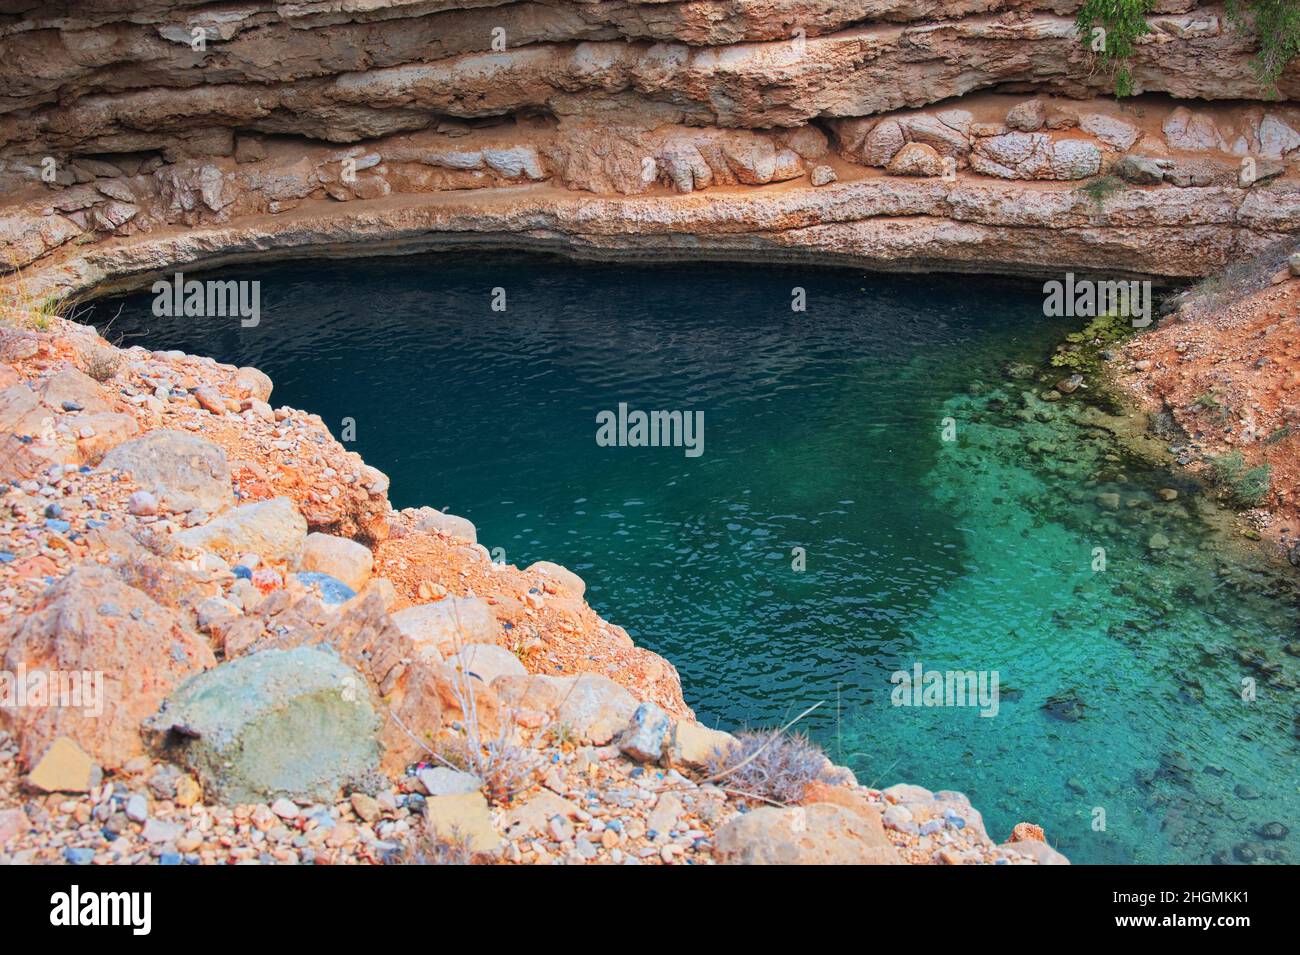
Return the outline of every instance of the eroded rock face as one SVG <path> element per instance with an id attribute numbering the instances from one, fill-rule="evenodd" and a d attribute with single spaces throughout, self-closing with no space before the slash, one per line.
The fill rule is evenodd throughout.
<path id="1" fill-rule="evenodd" d="M 908 269 L 983 263 L 994 269 L 1032 268 L 1041 236 L 1004 232 L 1005 195 L 983 192 L 987 205 L 948 201 L 946 190 L 917 192 L 916 179 L 978 185 L 991 180 L 1067 184 L 1100 175 L 1132 153 L 1171 162 L 1142 202 L 1153 213 L 1137 227 L 1103 209 L 1084 218 L 1072 207 L 1049 223 L 1067 267 L 1110 268 L 1116 260 L 1157 275 L 1197 275 L 1268 242 L 1278 230 L 1250 217 L 1248 191 L 1211 223 L 1174 190 L 1229 185 L 1242 158 L 1283 161 L 1300 151 L 1300 115 L 1283 101 L 1300 94 L 1300 68 L 1289 66 L 1278 83 L 1283 102 L 1269 102 L 1250 65 L 1251 41 L 1226 24 L 1217 7 L 1181 0 L 1157 3 L 1131 66 L 1141 106 L 1120 105 L 1074 28 L 1074 0 L 855 0 L 842 4 L 718 0 L 673 4 L 620 0 L 597 4 L 441 2 L 279 3 L 257 0 L 231 8 L 157 0 L 142 7 L 28 8 L 6 23 L 0 102 L 0 259 L 13 266 L 48 265 L 55 290 L 78 290 L 106 275 L 160 271 L 268 246 L 281 253 L 321 244 L 412 241 L 434 228 L 430 244 L 474 232 L 595 254 L 694 251 L 716 257 L 805 256 Z M 861 204 L 843 189 L 872 179 L 876 169 L 899 176 L 885 201 Z M 254 374 L 239 379 L 240 400 L 268 416 L 269 381 Z M 1283 195 L 1273 215 L 1284 231 L 1297 216 L 1291 195 Z M 1047 204 L 1036 188 L 1015 194 L 1022 212 Z M 1183 230 L 1172 242 L 1153 242 L 1154 221 Z M 1008 265 L 969 248 L 1004 244 Z M 585 208 L 591 196 L 646 200 Z M 78 449 L 91 462 L 110 439 Z M 704 192 L 707 204 L 673 201 Z M 113 434 L 106 418 L 84 424 Z"/>

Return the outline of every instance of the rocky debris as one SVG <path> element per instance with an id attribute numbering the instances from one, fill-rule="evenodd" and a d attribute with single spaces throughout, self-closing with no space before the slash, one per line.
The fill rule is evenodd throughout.
<path id="1" fill-rule="evenodd" d="M 68 376 L 44 387 L 73 416 L 120 397 L 143 430 L 203 434 L 230 461 L 230 496 L 246 503 L 217 517 L 201 508 L 170 510 L 156 492 L 117 470 L 48 463 L 4 492 L 7 523 L 0 523 L 0 572 L 0 632 L 8 638 L 50 611 L 50 600 L 91 573 L 128 590 L 98 605 L 96 651 L 132 651 L 117 638 L 119 611 L 156 639 L 172 623 L 206 651 L 189 627 L 198 624 L 227 660 L 180 683 L 144 726 L 153 751 L 181 765 L 137 755 L 106 768 L 64 736 L 39 755 L 32 780 L 19 779 L 21 738 L 0 729 L 0 806 L 22 801 L 21 819 L 0 808 L 0 863 L 371 863 L 441 854 L 466 829 L 495 850 L 479 859 L 511 863 L 712 864 L 719 830 L 752 805 L 700 777 L 710 755 L 732 738 L 692 723 L 672 664 L 639 648 L 582 602 L 582 582 L 556 566 L 521 569 L 491 562 L 485 549 L 463 537 L 414 529 L 413 516 L 388 511 L 385 478 L 334 443 L 316 417 L 280 408 L 268 420 L 251 407 L 236 415 L 236 369 L 191 356 L 93 344 L 115 361 L 111 387 Z M 286 520 L 287 546 L 263 523 L 268 538 L 215 553 L 190 547 L 186 537 L 260 503 L 287 514 L 291 508 L 303 512 L 316 508 L 335 538 L 363 526 L 374 529 L 376 572 L 358 595 L 336 604 L 329 594 L 351 589 L 335 576 L 305 568 L 306 527 Z M 56 319 L 53 333 L 1 337 L 0 388 L 21 387 L 41 404 L 41 385 L 91 350 L 92 340 Z M 492 679 L 491 686 L 420 651 L 417 626 L 400 627 L 388 611 L 417 601 L 434 608 L 470 601 L 488 639 L 462 647 L 467 669 Z M 865 819 L 885 798 L 844 774 L 804 793 L 803 802 L 839 806 Z M 886 834 L 900 852 L 925 838 L 891 829 Z M 221 414 L 203 410 L 197 392 L 206 386 L 221 397 L 210 402 Z M 977 861 L 1036 861 L 992 850 Z M 475 773 L 429 765 L 445 757 Z M 466 796 L 455 813 L 438 799 Z M 369 713 L 350 722 L 343 705 Z M 484 660 L 508 672 L 483 674 Z M 135 600 L 153 603 L 135 619 Z M 41 793 L 40 781 L 67 792 Z"/>
<path id="2" fill-rule="evenodd" d="M 376 734 L 379 722 L 364 678 L 329 652 L 305 647 L 285 651 L 265 650 L 222 665 L 184 683 L 144 725 L 156 750 L 197 774 L 205 792 L 226 802 L 249 802 L 279 797 L 327 799 L 377 768 L 380 751 Z"/>
<path id="3" fill-rule="evenodd" d="M 159 605 L 106 568 L 83 563 L 49 589 L 33 611 L 0 627 L 5 671 L 70 675 L 58 689 L 62 705 L 0 710 L 3 725 L 21 738 L 20 757 L 32 766 L 56 739 L 69 736 L 104 768 L 115 769 L 143 751 L 138 729 L 141 720 L 155 711 L 164 697 L 187 677 L 216 664 L 212 651 L 176 612 Z"/>
<path id="4" fill-rule="evenodd" d="M 306 536 L 301 554 L 300 565 L 303 570 L 329 575 L 343 583 L 354 592 L 359 592 L 370 578 L 373 567 L 373 556 L 368 547 L 351 540 L 321 533 L 311 533 Z"/>
<path id="5" fill-rule="evenodd" d="M 237 558 L 240 554 L 255 553 L 267 559 L 294 560 L 302 552 L 307 536 L 307 521 L 288 497 L 278 497 L 270 500 L 241 505 L 205 524 L 182 531 L 175 535 L 176 543 L 187 548 L 206 551 L 228 558 Z"/>
<path id="6" fill-rule="evenodd" d="M 1193 436 L 1186 446 L 1178 446 L 1181 462 L 1214 481 L 1213 461 L 1235 453 L 1241 455 L 1241 471 L 1267 467 L 1267 489 L 1256 505 L 1245 512 L 1249 523 L 1243 530 L 1272 542 L 1284 557 L 1298 545 L 1296 529 L 1300 527 L 1300 461 L 1294 452 L 1300 429 L 1300 409 L 1286 396 L 1294 384 L 1296 353 L 1293 330 L 1277 316 L 1291 314 L 1300 304 L 1300 285 L 1291 274 L 1290 257 L 1284 247 L 1265 256 L 1243 278 L 1230 277 L 1224 286 L 1214 283 L 1181 298 L 1173 315 L 1125 345 L 1114 363 L 1121 386 L 1147 412 L 1167 415 L 1176 432 Z M 1147 543 L 1154 553 L 1169 553 L 1174 544 L 1167 525 L 1154 532 Z"/>
<path id="7" fill-rule="evenodd" d="M 464 539 L 472 543 L 477 543 L 477 534 L 475 526 L 469 520 L 431 508 L 426 507 L 416 510 L 413 520 L 413 529 L 418 532 L 430 533 L 434 532 Z"/>
<path id="8" fill-rule="evenodd" d="M 575 677 L 530 676 L 505 676 L 494 682 L 493 687 L 503 704 L 517 708 L 547 713 L 555 723 L 576 738 L 597 745 L 606 745 L 629 723 L 639 704 L 627 690 L 605 677 L 588 674 L 583 674 Z"/>
<path id="9" fill-rule="evenodd" d="M 156 430 L 120 444 L 105 455 L 100 464 L 101 469 L 127 472 L 140 487 L 150 492 L 168 509 L 179 512 L 195 510 L 217 513 L 230 506 L 232 497 L 230 468 L 225 454 L 219 447 L 199 436 L 175 430 Z"/>

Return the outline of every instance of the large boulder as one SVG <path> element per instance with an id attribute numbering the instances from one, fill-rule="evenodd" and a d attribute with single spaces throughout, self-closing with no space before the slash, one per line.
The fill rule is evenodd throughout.
<path id="1" fill-rule="evenodd" d="M 202 525 L 186 529 L 175 536 L 176 542 L 182 546 L 214 553 L 227 558 L 253 552 L 264 559 L 294 561 L 301 552 L 307 536 L 307 522 L 289 497 L 278 498 L 242 505 Z"/>
<path id="2" fill-rule="evenodd" d="M 1139 137 L 1140 132 L 1136 126 L 1126 121 L 1104 113 L 1088 113 L 1080 116 L 1079 127 L 1113 149 L 1124 151 L 1130 148 Z"/>
<path id="3" fill-rule="evenodd" d="M 68 411 L 84 411 L 88 413 L 106 413 L 120 410 L 117 404 L 106 399 L 100 386 L 94 379 L 72 366 L 66 366 L 58 372 L 41 382 L 37 389 L 42 401 L 52 409 Z"/>
<path id="4" fill-rule="evenodd" d="M 201 510 L 216 514 L 230 506 L 232 499 L 231 471 L 224 451 L 208 440 L 185 432 L 170 430 L 155 430 L 122 443 L 105 454 L 100 464 L 101 469 L 127 471 L 139 485 L 155 495 L 164 508 L 175 511 Z"/>
<path id="5" fill-rule="evenodd" d="M 934 177 L 944 175 L 944 160 L 932 146 L 922 143 L 909 143 L 897 152 L 888 165 L 887 171 L 890 175 L 901 176 Z"/>
<path id="6" fill-rule="evenodd" d="M 337 579 L 355 592 L 359 592 L 370 578 L 373 568 L 373 555 L 369 548 L 351 539 L 320 533 L 310 533 L 305 539 L 301 559 L 301 569 L 305 571 L 326 574 Z"/>
<path id="7" fill-rule="evenodd" d="M 835 803 L 822 802 L 787 808 L 763 807 L 735 817 L 716 833 L 716 850 L 719 861 L 725 864 L 833 865 L 896 864 L 901 862 L 878 819 Z"/>
<path id="8" fill-rule="evenodd" d="M 453 844 L 462 844 L 471 852 L 494 852 L 501 847 L 502 841 L 494 826 L 486 798 L 478 791 L 429 797 L 425 805 L 425 818 L 426 830 L 432 839 Z"/>
<path id="9" fill-rule="evenodd" d="M 34 610 L 0 630 L 5 672 L 43 678 L 55 674 L 80 687 L 81 698 L 72 705 L 40 705 L 0 709 L 0 719 L 19 739 L 21 757 L 28 766 L 34 765 L 59 736 L 69 737 L 105 769 L 116 769 L 145 750 L 139 733 L 141 720 L 155 712 L 166 695 L 188 677 L 216 664 L 211 648 L 176 614 L 125 583 L 111 571 L 93 563 L 78 566 L 48 590 Z"/>
<path id="10" fill-rule="evenodd" d="M 462 538 L 472 543 L 477 543 L 476 528 L 472 522 L 465 518 L 449 514 L 433 508 L 423 507 L 415 511 L 414 530 L 418 532 L 434 533 L 439 532 L 455 537 Z"/>
<path id="11" fill-rule="evenodd" d="M 447 644 L 454 646 L 472 643 L 495 643 L 500 627 L 488 604 L 479 597 L 449 597 L 436 602 L 409 607 L 392 614 L 392 622 L 412 641 L 421 657 L 435 656 L 440 659 L 443 646 Z"/>
<path id="12" fill-rule="evenodd" d="M 729 733 L 704 726 L 692 720 L 680 720 L 675 723 L 666 749 L 673 764 L 695 769 L 704 769 L 736 742 L 736 738 Z"/>
<path id="13" fill-rule="evenodd" d="M 1034 132 L 1039 130 L 1045 125 L 1048 113 L 1047 104 L 1041 99 L 1036 98 L 1021 102 L 1010 109 L 1005 118 L 1006 126 L 1013 130 L 1028 132 Z"/>
<path id="14" fill-rule="evenodd" d="M 1164 167 L 1160 161 L 1151 157 L 1129 154 L 1120 158 L 1112 168 L 1114 174 L 1125 181 L 1138 185 L 1158 185 L 1164 180 L 1165 172 Z"/>
<path id="15" fill-rule="evenodd" d="M 500 676 L 525 676 L 528 672 L 516 655 L 508 649 L 493 643 L 472 643 L 464 646 L 446 660 L 448 666 L 488 685 Z"/>
<path id="16" fill-rule="evenodd" d="M 1091 140 L 1068 138 L 1058 139 L 1047 133 L 1010 132 L 1002 135 L 977 139 L 970 159 L 972 168 L 982 174 L 1017 180 L 1079 180 L 1097 175 L 1101 168 L 1101 148 Z"/>
<path id="17" fill-rule="evenodd" d="M 658 762 L 663 756 L 665 741 L 671 725 L 671 720 L 661 707 L 652 702 L 643 702 L 637 707 L 627 725 L 620 735 L 619 748 L 627 756 L 637 762 Z"/>
<path id="18" fill-rule="evenodd" d="M 629 723 L 639 703 L 628 691 L 607 677 L 595 674 L 581 674 L 576 676 L 560 677 L 539 675 L 517 676 L 504 676 L 494 681 L 493 687 L 502 705 L 547 713 L 559 725 L 580 739 L 585 739 L 596 745 L 606 745 Z"/>
<path id="19" fill-rule="evenodd" d="M 361 595 L 340 612 L 328 613 L 309 597 L 286 607 L 291 597 L 279 590 L 240 623 L 253 631 L 252 638 L 240 641 L 245 653 L 308 647 L 330 648 L 363 676 L 375 699 L 382 701 L 387 716 L 378 735 L 383 751 L 381 767 L 391 774 L 403 772 L 409 764 L 428 757 L 427 745 L 449 726 L 466 723 L 468 710 L 477 717 L 481 739 L 493 736 L 499 728 L 499 708 L 494 690 L 431 659 L 422 658 L 417 645 L 400 630 L 385 611 L 382 595 L 372 592 Z"/>
<path id="20" fill-rule="evenodd" d="M 380 723 L 365 679 L 328 650 L 304 647 L 284 651 L 266 650 L 222 665 L 186 681 L 145 724 L 158 754 L 183 764 L 200 777 L 206 791 L 220 800 L 233 803 L 266 802 L 280 797 L 334 800 L 341 790 L 377 771 L 380 754 Z"/>
<path id="21" fill-rule="evenodd" d="M 539 574 L 550 578 L 560 585 L 571 591 L 575 596 L 580 597 L 584 596 L 586 587 L 585 581 L 575 573 L 561 565 L 550 561 L 539 561 L 530 565 L 525 572 L 529 574 Z"/>
<path id="22" fill-rule="evenodd" d="M 870 117 L 835 120 L 831 122 L 839 152 L 849 160 L 877 167 L 886 167 L 908 143 L 929 145 L 942 157 L 953 157 L 961 167 L 965 165 L 971 148 L 972 115 L 964 110 L 944 110 L 937 114 L 917 113 L 892 116 L 881 119 Z"/>
<path id="23" fill-rule="evenodd" d="M 1213 117 L 1206 113 L 1195 113 L 1187 108 L 1180 106 L 1171 112 L 1164 122 L 1162 127 L 1168 146 L 1174 149 L 1188 151 L 1227 151 L 1228 147 Z"/>

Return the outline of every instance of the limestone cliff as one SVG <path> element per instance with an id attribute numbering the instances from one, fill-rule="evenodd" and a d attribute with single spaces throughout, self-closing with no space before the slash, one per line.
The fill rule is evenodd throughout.
<path id="1" fill-rule="evenodd" d="M 37 275 L 39 288 L 78 289 L 251 253 L 358 252 L 476 242 L 555 246 L 588 255 L 826 258 L 884 268 L 1043 272 L 1076 268 L 1176 277 L 1201 276 L 1300 227 L 1300 189 L 1287 164 L 1300 148 L 1300 67 L 1292 63 L 1270 91 L 1252 70 L 1253 39 L 1228 25 L 1222 6 L 1181 0 L 1159 2 L 1131 63 L 1137 97 L 1116 102 L 1109 73 L 1079 41 L 1070 0 L 798 0 L 662 2 L 490 2 L 486 0 L 255 0 L 239 4 L 168 0 L 86 3 L 9 0 L 0 14 L 0 257 Z"/>

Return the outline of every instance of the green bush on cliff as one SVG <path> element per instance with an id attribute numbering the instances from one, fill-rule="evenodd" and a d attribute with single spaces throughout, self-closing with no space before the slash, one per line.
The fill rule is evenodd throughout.
<path id="1" fill-rule="evenodd" d="M 1133 84 L 1129 61 L 1134 51 L 1136 40 L 1151 31 L 1146 19 L 1154 4 L 1154 0 L 1085 0 L 1076 17 L 1076 25 L 1084 43 L 1089 49 L 1096 49 L 1101 60 L 1111 69 L 1116 97 L 1125 97 L 1133 94 Z M 1093 32 L 1097 27 L 1105 31 L 1104 36 L 1098 35 L 1095 41 Z"/>
<path id="2" fill-rule="evenodd" d="M 1258 78 L 1276 94 L 1278 81 L 1287 64 L 1300 54 L 1300 6 L 1293 0 L 1228 0 L 1227 11 L 1230 22 L 1240 31 L 1253 33 L 1259 46 L 1254 65 Z"/>
<path id="3" fill-rule="evenodd" d="M 1130 63 L 1138 38 L 1151 32 L 1146 18 L 1154 6 L 1154 0 L 1085 0 L 1076 17 L 1076 25 L 1085 46 L 1097 52 L 1102 62 L 1111 69 L 1116 97 L 1132 96 L 1134 92 Z M 1258 49 L 1253 65 L 1260 82 L 1277 94 L 1277 83 L 1287 64 L 1300 55 L 1300 5 L 1294 0 L 1227 0 L 1228 19 L 1237 30 L 1254 36 Z M 1095 39 L 1093 32 L 1097 27 L 1105 31 L 1103 40 Z"/>

